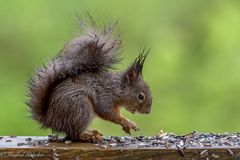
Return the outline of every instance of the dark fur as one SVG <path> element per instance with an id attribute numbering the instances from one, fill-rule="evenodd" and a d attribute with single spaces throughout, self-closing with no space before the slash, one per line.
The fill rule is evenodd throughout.
<path id="1" fill-rule="evenodd" d="M 109 72 L 109 69 L 120 60 L 117 56 L 120 54 L 119 50 L 121 43 L 120 39 L 112 37 L 112 27 L 106 27 L 109 29 L 99 30 L 88 25 L 85 36 L 79 36 L 72 40 L 63 48 L 58 56 L 45 66 L 37 70 L 36 74 L 30 81 L 30 88 L 29 95 L 30 99 L 28 103 L 33 119 L 41 123 L 44 128 L 52 128 L 54 131 L 66 133 L 72 140 L 79 140 L 82 134 L 87 128 L 93 118 L 97 115 L 104 119 L 117 123 L 122 123 L 115 112 L 116 108 L 121 105 L 125 105 L 128 110 L 133 112 L 137 111 L 141 113 L 145 113 L 150 112 L 151 104 L 151 94 L 149 88 L 141 76 L 143 64 L 148 52 L 142 51 L 139 56 L 129 68 L 126 72 L 114 73 Z M 143 92 L 146 96 L 146 100 L 140 103 L 136 96 L 139 92 Z"/>

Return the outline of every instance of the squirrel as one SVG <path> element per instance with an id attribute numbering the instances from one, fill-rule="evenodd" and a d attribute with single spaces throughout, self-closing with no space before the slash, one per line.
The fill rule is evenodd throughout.
<path id="1" fill-rule="evenodd" d="M 32 118 L 41 124 L 42 128 L 50 128 L 55 132 L 65 133 L 66 137 L 73 141 L 98 142 L 102 142 L 102 134 L 96 130 L 88 131 L 88 127 L 95 116 L 97 116 L 105 120 L 121 125 L 123 129 L 126 133 L 131 134 L 130 130 L 138 131 L 139 129 L 135 123 L 120 115 L 120 107 L 124 106 L 126 110 L 132 113 L 137 112 L 141 114 L 146 114 L 150 113 L 152 101 L 151 91 L 148 85 L 144 80 L 142 74 L 142 69 L 146 58 L 150 50 L 146 48 L 140 51 L 139 55 L 125 71 L 113 72 L 114 66 L 122 60 L 118 57 L 121 53 L 121 40 L 113 31 L 114 26 L 110 25 L 106 27 L 100 27 L 90 24 L 83 26 L 84 32 L 66 44 L 59 54 L 55 57 L 47 64 L 37 70 L 35 75 L 29 79 L 29 99 L 27 103 Z"/>

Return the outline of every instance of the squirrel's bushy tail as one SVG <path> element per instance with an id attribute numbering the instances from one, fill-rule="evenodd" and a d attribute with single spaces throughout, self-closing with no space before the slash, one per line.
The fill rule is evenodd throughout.
<path id="1" fill-rule="evenodd" d="M 87 73 L 101 74 L 111 68 L 115 64 L 119 62 L 120 60 L 118 56 L 121 43 L 120 39 L 113 36 L 112 31 L 113 26 L 106 27 L 103 29 L 98 29 L 94 26 L 90 26 L 84 25 L 85 35 L 77 37 L 68 43 L 61 51 L 58 56 L 53 59 L 50 63 L 37 70 L 36 75 L 30 79 L 29 84 L 29 92 L 28 94 L 30 99 L 27 103 L 33 119 L 43 123 L 46 112 L 48 108 L 49 99 L 51 95 L 53 89 L 63 80 L 69 77 L 72 77 L 80 74 Z"/>

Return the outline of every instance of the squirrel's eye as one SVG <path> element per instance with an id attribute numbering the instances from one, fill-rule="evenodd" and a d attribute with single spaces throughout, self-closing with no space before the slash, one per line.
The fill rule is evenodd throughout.
<path id="1" fill-rule="evenodd" d="M 144 93 L 139 93 L 138 95 L 138 99 L 142 101 L 146 98 L 145 97 Z"/>

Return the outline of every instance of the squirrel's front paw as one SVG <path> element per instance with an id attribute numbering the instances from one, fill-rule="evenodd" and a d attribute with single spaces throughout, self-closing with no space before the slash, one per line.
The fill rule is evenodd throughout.
<path id="1" fill-rule="evenodd" d="M 134 122 L 128 121 L 127 120 L 122 123 L 123 129 L 124 131 L 130 135 L 131 135 L 131 134 L 130 130 L 133 129 L 135 131 L 139 131 L 140 130 Z"/>

